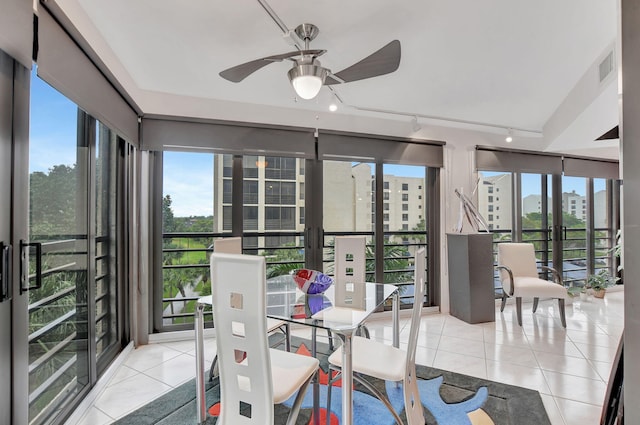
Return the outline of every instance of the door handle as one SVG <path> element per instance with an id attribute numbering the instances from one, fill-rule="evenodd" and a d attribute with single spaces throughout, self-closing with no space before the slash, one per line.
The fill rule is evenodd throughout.
<path id="1" fill-rule="evenodd" d="M 21 286 L 20 284 L 21 293 L 31 290 L 39 289 L 42 285 L 42 244 L 38 242 L 27 243 L 21 240 Z M 32 245 L 35 249 L 36 263 L 35 277 L 36 283 L 34 286 L 29 286 L 29 252 Z"/>
<path id="2" fill-rule="evenodd" d="M 310 231 L 313 229 L 309 228 L 306 228 L 305 231 L 304 235 L 306 248 L 310 250 L 312 247 L 311 236 L 312 232 Z"/>
<path id="3" fill-rule="evenodd" d="M 0 302 L 12 299 L 12 270 L 11 266 L 12 256 L 11 257 L 12 250 L 12 246 L 0 242 Z"/>

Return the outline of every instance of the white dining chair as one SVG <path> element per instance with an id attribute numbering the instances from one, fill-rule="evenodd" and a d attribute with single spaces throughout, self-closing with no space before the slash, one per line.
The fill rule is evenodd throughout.
<path id="1" fill-rule="evenodd" d="M 366 281 L 366 236 L 336 236 L 334 246 L 334 278 L 335 282 L 345 283 L 362 282 Z M 358 330 L 358 334 L 369 337 L 367 326 L 363 325 Z M 330 343 L 330 349 L 333 350 L 333 345 Z M 337 288 L 342 286 L 336 285 Z"/>
<path id="2" fill-rule="evenodd" d="M 522 298 L 533 298 L 533 313 L 537 311 L 539 298 L 554 298 L 558 300 L 559 312 L 562 326 L 566 328 L 565 305 L 565 300 L 568 296 L 567 290 L 564 286 L 560 275 L 555 269 L 541 265 L 540 269 L 551 272 L 555 278 L 555 283 L 541 278 L 540 279 L 536 259 L 534 245 L 530 243 L 498 243 L 497 268 L 498 268 L 503 289 L 502 301 L 500 312 L 504 310 L 507 297 L 515 297 L 517 318 L 518 324 L 522 327 Z"/>
<path id="3" fill-rule="evenodd" d="M 315 358 L 272 348 L 268 344 L 266 312 L 266 273 L 264 256 L 221 254 L 214 252 L 211 256 L 211 275 L 214 319 L 216 324 L 216 339 L 220 376 L 220 412 L 217 425 L 272 425 L 274 421 L 274 405 L 284 402 L 297 393 L 286 423 L 291 425 L 295 422 L 308 385 L 318 368 L 320 362 Z"/>
<path id="4" fill-rule="evenodd" d="M 423 409 L 418 390 L 415 363 L 415 356 L 421 319 L 421 311 L 424 297 L 426 274 L 426 248 L 420 248 L 415 255 L 414 298 L 410 326 L 410 330 L 407 351 L 380 342 L 362 337 L 354 337 L 352 343 L 352 368 L 355 380 L 363 385 L 384 403 L 399 424 L 403 423 L 398 414 L 392 406 L 387 396 L 381 392 L 365 379 L 365 375 L 387 381 L 402 382 L 405 406 L 405 413 L 409 425 L 425 425 Z M 330 372 L 328 376 L 332 376 L 331 370 L 340 371 L 342 366 L 342 346 L 329 356 Z M 330 418 L 332 382 L 338 379 L 339 374 L 329 382 L 327 401 L 327 418 Z M 342 387 L 342 391 L 349 390 Z"/>
<path id="5" fill-rule="evenodd" d="M 213 248 L 215 253 L 242 254 L 242 237 L 227 237 L 214 240 Z M 274 347 L 284 342 L 287 351 L 291 351 L 291 343 L 289 322 L 270 318 L 267 318 L 267 333 L 271 334 L 275 332 L 280 332 L 284 336 L 283 340 L 279 340 L 272 346 Z M 217 355 L 215 356 L 209 369 L 209 381 L 211 381 L 218 373 Z M 212 304 L 212 300 L 211 295 L 199 298 L 198 303 L 210 305 Z"/>

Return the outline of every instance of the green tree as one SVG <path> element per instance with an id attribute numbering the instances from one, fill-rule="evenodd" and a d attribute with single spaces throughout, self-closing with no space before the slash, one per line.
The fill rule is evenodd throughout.
<path id="1" fill-rule="evenodd" d="M 170 233 L 176 231 L 176 227 L 174 214 L 171 207 L 172 203 L 171 196 L 167 194 L 164 197 L 162 203 L 163 233 Z"/>
<path id="2" fill-rule="evenodd" d="M 305 264 L 304 253 L 303 249 L 275 249 L 273 250 L 265 251 L 261 254 L 266 257 L 268 263 L 266 277 L 270 278 L 287 274 L 296 269 L 303 268 Z M 295 242 L 284 244 L 284 247 L 296 247 Z"/>
<path id="3" fill-rule="evenodd" d="M 76 193 L 78 192 L 76 166 L 53 165 L 47 173 L 41 172 L 34 172 L 30 174 L 30 232 L 32 236 L 61 235 L 70 235 L 78 233 L 76 216 L 77 204 Z"/>

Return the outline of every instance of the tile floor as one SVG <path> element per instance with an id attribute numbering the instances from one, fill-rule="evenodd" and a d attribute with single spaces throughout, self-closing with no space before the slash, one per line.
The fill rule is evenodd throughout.
<path id="1" fill-rule="evenodd" d="M 422 320 L 416 358 L 419 364 L 430 366 L 533 389 L 539 391 L 553 425 L 595 425 L 599 423 L 601 408 L 611 365 L 623 327 L 624 292 L 609 292 L 603 300 L 594 299 L 587 302 L 575 301 L 573 305 L 567 307 L 567 329 L 561 328 L 555 301 L 541 301 L 537 314 L 531 314 L 531 304 L 524 304 L 523 327 L 516 326 L 515 305 L 507 305 L 504 314 L 496 310 L 496 322 L 471 325 L 449 315 L 439 314 L 425 315 Z M 194 377 L 195 371 L 194 344 L 192 340 L 154 343 L 131 351 L 117 368 L 108 382 L 94 397 L 91 406 L 82 406 L 66 425 L 97 425 L 108 424 Z M 373 320 L 368 323 L 372 338 L 383 340 L 390 344 L 392 335 L 390 320 Z M 209 363 L 215 352 L 215 339 L 209 338 L 205 342 L 206 357 Z M 409 331 L 408 321 L 404 318 L 401 322 L 401 341 L 406 341 Z M 293 332 L 306 338 L 310 332 L 303 328 Z"/>

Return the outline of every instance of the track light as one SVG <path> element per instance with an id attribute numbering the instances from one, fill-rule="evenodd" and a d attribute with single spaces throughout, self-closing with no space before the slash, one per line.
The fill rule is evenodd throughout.
<path id="1" fill-rule="evenodd" d="M 505 139 L 505 140 L 507 143 L 511 143 L 513 140 L 513 132 L 511 128 L 509 128 L 508 131 L 507 135 Z"/>
<path id="2" fill-rule="evenodd" d="M 422 128 L 420 124 L 418 123 L 417 116 L 414 116 L 412 119 L 411 123 L 413 132 L 417 132 Z"/>

